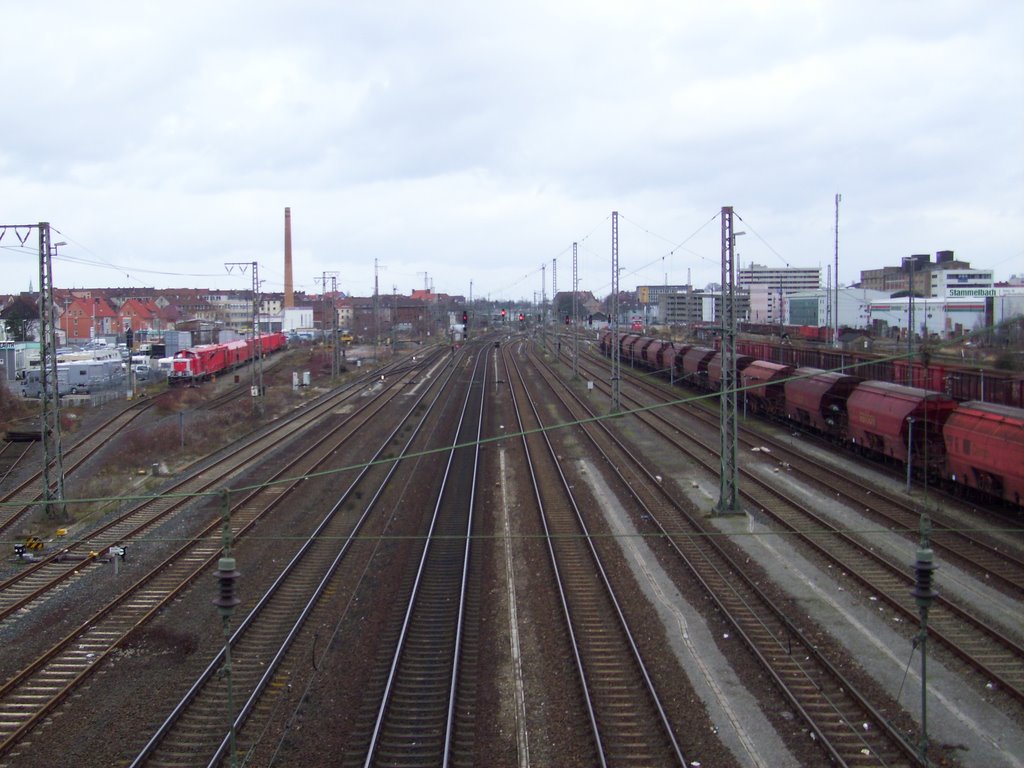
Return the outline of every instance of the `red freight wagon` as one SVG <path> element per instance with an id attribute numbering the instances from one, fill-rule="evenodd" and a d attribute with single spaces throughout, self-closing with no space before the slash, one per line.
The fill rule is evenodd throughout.
<path id="1" fill-rule="evenodd" d="M 974 401 L 970 401 L 959 406 L 946 422 L 944 430 L 948 475 L 953 481 L 1020 505 L 1024 502 L 1024 409 Z"/>
<path id="2" fill-rule="evenodd" d="M 722 373 L 722 353 L 718 352 L 707 361 L 708 385 L 713 391 L 721 391 Z M 737 355 L 736 360 L 736 369 L 738 376 L 748 366 L 754 361 L 754 357 L 743 355 Z M 738 377 L 734 384 L 739 384 Z"/>
<path id="3" fill-rule="evenodd" d="M 686 383 L 693 386 L 707 387 L 707 361 L 716 354 L 716 349 L 704 347 L 692 347 L 683 355 L 682 366 L 682 375 Z"/>
<path id="4" fill-rule="evenodd" d="M 683 363 L 686 354 L 694 345 L 682 344 L 675 346 L 674 357 L 671 362 L 673 372 L 670 376 L 673 382 L 682 380 L 684 376 Z M 666 354 L 664 355 L 666 364 L 669 362 Z"/>
<path id="5" fill-rule="evenodd" d="M 739 383 L 744 387 L 744 395 L 757 412 L 780 415 L 784 412 L 785 402 L 784 380 L 791 376 L 794 370 L 792 366 L 758 360 L 748 365 L 742 372 Z"/>
<path id="6" fill-rule="evenodd" d="M 786 416 L 804 427 L 809 427 L 825 434 L 845 439 L 847 431 L 847 400 L 856 385 L 863 381 L 860 377 L 814 368 L 797 368 L 793 373 L 794 377 L 784 383 Z"/>
<path id="7" fill-rule="evenodd" d="M 645 352 L 650 345 L 654 343 L 654 339 L 649 337 L 637 336 L 633 341 L 628 350 L 628 359 L 632 365 L 646 365 Z M 627 350 L 624 346 L 624 352 Z"/>
<path id="8" fill-rule="evenodd" d="M 894 360 L 892 364 L 894 381 L 906 385 L 939 391 L 947 391 L 945 370 L 941 365 L 935 364 L 926 367 L 918 360 Z"/>
<path id="9" fill-rule="evenodd" d="M 225 345 L 218 344 L 207 347 L 200 348 L 199 355 L 200 361 L 200 370 L 202 374 L 202 378 L 205 379 L 218 375 L 226 369 L 227 365 L 227 355 Z"/>
<path id="10" fill-rule="evenodd" d="M 633 360 L 632 356 L 632 348 L 634 343 L 642 337 L 637 334 L 632 334 L 622 335 L 620 332 L 619 339 L 620 360 L 630 362 Z"/>
<path id="11" fill-rule="evenodd" d="M 284 333 L 280 332 L 268 334 L 263 337 L 263 345 L 264 353 L 275 352 L 279 351 L 285 348 L 287 344 L 287 339 Z"/>
<path id="12" fill-rule="evenodd" d="M 908 437 L 912 444 L 912 461 L 915 466 L 923 466 L 926 456 L 930 468 L 944 461 L 943 425 L 957 405 L 953 399 L 942 393 L 885 382 L 865 381 L 855 387 L 847 401 L 850 439 L 855 444 L 867 450 L 906 464 L 908 456 Z"/>
<path id="13" fill-rule="evenodd" d="M 265 356 L 282 349 L 286 346 L 286 338 L 284 334 L 279 332 L 262 334 L 258 339 L 248 339 L 249 356 L 252 360 L 258 358 L 261 354 Z"/>
<path id="14" fill-rule="evenodd" d="M 221 345 L 224 349 L 224 370 L 232 369 L 241 365 L 248 361 L 250 357 L 250 343 L 243 339 L 225 343 Z"/>
<path id="15" fill-rule="evenodd" d="M 643 355 L 646 365 L 656 371 L 660 371 L 671 366 L 674 360 L 675 354 L 675 348 L 672 342 L 668 342 L 655 340 L 645 348 Z"/>

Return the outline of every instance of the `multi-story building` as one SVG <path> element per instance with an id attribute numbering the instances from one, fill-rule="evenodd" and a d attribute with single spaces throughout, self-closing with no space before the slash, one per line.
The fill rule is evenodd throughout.
<path id="1" fill-rule="evenodd" d="M 965 269 L 944 269 L 940 270 L 932 270 L 929 275 L 929 296 L 937 298 L 967 298 L 975 299 L 998 295 L 994 285 L 993 272 L 989 270 Z"/>
<path id="2" fill-rule="evenodd" d="M 213 307 L 216 314 L 216 319 L 226 327 L 241 330 L 251 330 L 253 326 L 253 317 L 254 311 L 251 291 L 228 291 L 217 293 L 208 293 L 203 297 L 209 305 Z"/>
<path id="3" fill-rule="evenodd" d="M 784 321 L 784 325 L 824 326 L 831 312 L 837 312 L 839 327 L 867 329 L 871 322 L 870 310 L 872 303 L 888 298 L 888 292 L 843 287 L 838 290 L 838 309 L 834 308 L 836 294 L 825 289 L 794 293 L 786 297 L 786 303 Z"/>
<path id="4" fill-rule="evenodd" d="M 817 289 L 821 287 L 820 268 L 794 267 L 769 267 L 752 263 L 749 267 L 739 269 L 737 273 L 737 286 L 749 292 L 749 312 L 751 322 L 764 323 L 780 323 L 784 313 L 785 296 L 792 293 Z"/>
<path id="5" fill-rule="evenodd" d="M 691 325 L 714 322 L 720 317 L 720 309 L 722 297 L 721 292 L 714 292 L 690 289 L 674 293 L 664 293 L 659 296 L 658 316 L 660 322 L 669 325 Z M 737 291 L 735 295 L 736 305 L 736 316 L 738 320 L 746 320 L 750 314 L 749 295 L 746 291 Z"/>
<path id="6" fill-rule="evenodd" d="M 755 285 L 764 285 L 777 291 L 781 290 L 784 294 L 797 291 L 812 290 L 820 287 L 820 268 L 792 267 L 769 267 L 752 263 L 748 268 L 740 267 L 737 272 L 737 286 L 741 288 L 748 288 Z"/>
<path id="7" fill-rule="evenodd" d="M 929 254 L 917 254 L 904 258 L 899 266 L 889 266 L 878 269 L 861 271 L 860 281 L 855 287 L 886 292 L 890 294 L 910 291 L 912 284 L 915 296 L 938 295 L 932 292 L 932 271 L 971 271 L 970 262 L 956 260 L 952 250 L 944 250 L 936 252 L 936 258 L 933 263 Z"/>
<path id="8" fill-rule="evenodd" d="M 660 299 L 663 295 L 683 293 L 692 288 L 692 286 L 684 285 L 639 285 L 636 290 L 637 301 L 648 316 L 657 316 L 659 309 Z"/>

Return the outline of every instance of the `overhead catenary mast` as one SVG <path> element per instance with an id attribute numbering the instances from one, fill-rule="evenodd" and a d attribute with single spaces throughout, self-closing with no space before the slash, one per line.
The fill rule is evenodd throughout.
<path id="1" fill-rule="evenodd" d="M 43 477 L 43 496 L 46 514 L 51 518 L 63 521 L 67 519 L 65 500 L 63 457 L 60 409 L 60 396 L 57 372 L 56 309 L 54 305 L 52 264 L 51 255 L 58 245 L 51 242 L 51 229 L 48 222 L 39 222 L 39 242 L 40 293 L 39 300 L 40 322 L 40 378 L 42 395 L 41 420 L 44 448 Z"/>
<path id="2" fill-rule="evenodd" d="M 572 269 L 573 273 L 572 313 L 573 351 L 573 380 L 578 379 L 578 371 L 579 335 L 577 326 L 578 318 L 578 273 L 577 250 L 577 242 L 573 242 L 573 265 Z"/>
<path id="3" fill-rule="evenodd" d="M 736 351 L 735 347 L 736 327 L 735 276 L 735 238 L 742 233 L 733 231 L 733 207 L 727 206 L 722 208 L 721 237 L 722 241 L 720 322 L 721 326 L 721 351 L 722 357 L 720 407 L 721 468 L 720 473 L 720 496 L 715 510 L 717 514 L 734 514 L 743 512 L 738 493 L 738 451 Z"/>
<path id="4" fill-rule="evenodd" d="M 620 383 L 621 371 L 618 322 L 619 312 L 619 262 L 618 239 L 618 211 L 612 211 L 612 315 L 611 319 L 612 329 L 611 409 L 612 414 L 620 412 Z"/>
<path id="5" fill-rule="evenodd" d="M 834 346 L 839 346 L 839 238 L 839 204 L 842 198 L 841 194 L 836 193 L 835 198 L 835 237 L 834 260 L 834 276 L 835 282 L 832 318 L 834 325 L 834 335 L 833 340 Z"/>

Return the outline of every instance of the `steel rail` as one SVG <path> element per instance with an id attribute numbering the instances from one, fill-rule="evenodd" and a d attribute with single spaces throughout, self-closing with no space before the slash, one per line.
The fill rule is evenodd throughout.
<path id="1" fill-rule="evenodd" d="M 918 608 L 911 598 L 910 589 L 914 584 L 914 576 L 905 565 L 894 562 L 853 536 L 841 531 L 826 517 L 764 480 L 746 468 L 739 468 L 740 475 L 749 483 L 742 491 L 742 495 L 817 552 L 842 568 L 864 586 L 877 593 L 912 626 L 919 618 Z M 1018 702 L 1024 702 L 1024 646 L 945 595 L 939 594 L 930 611 L 930 634 L 944 647 L 981 673 L 986 682 L 993 682 Z M 681 442 L 663 426 L 664 420 L 659 418 L 647 407 L 634 412 L 673 445 L 699 462 L 711 473 L 717 473 L 717 449 L 713 443 Z M 974 636 L 955 623 L 960 622 L 976 630 Z M 768 497 L 756 495 L 750 488 L 751 483 Z M 698 414 L 711 430 L 719 428 Z M 694 446 L 699 444 L 705 455 L 697 455 Z M 836 550 L 834 546 L 845 546 L 846 554 Z M 816 529 L 808 529 L 805 523 L 811 523 Z M 781 501 L 786 506 L 780 507 L 774 499 Z"/>
<path id="2" fill-rule="evenodd" d="M 576 392 L 562 389 L 587 415 L 581 420 L 588 434 L 597 429 L 612 443 L 618 453 L 613 457 L 595 441 L 613 471 L 621 474 L 626 466 L 633 467 L 645 482 L 632 481 L 623 476 L 623 481 L 643 507 L 648 518 L 701 584 L 793 707 L 804 720 L 833 760 L 842 765 L 863 761 L 864 754 L 860 751 L 867 748 L 875 761 L 881 757 L 878 743 L 869 743 L 860 727 L 867 718 L 875 724 L 901 758 L 919 764 L 917 750 L 904 736 L 824 655 L 761 590 L 708 533 L 701 523 L 684 510 L 624 443 Z M 692 532 L 688 533 L 662 522 L 662 516 L 641 499 L 637 490 L 640 486 L 651 490 Z M 825 714 L 814 715 L 819 705 L 816 701 L 825 703 L 829 717 L 838 716 L 852 745 L 843 750 L 834 743 L 823 720 Z M 764 617 L 765 610 L 783 630 L 781 636 L 769 626 Z M 793 661 L 801 655 L 818 668 L 819 673 Z M 867 717 L 850 718 L 849 704 L 859 707 Z M 830 676 L 838 684 L 826 688 L 820 677 L 821 673 Z M 779 671 L 781 659 L 790 667 Z M 850 703 L 842 705 L 840 697 L 846 697 Z"/>
<path id="3" fill-rule="evenodd" d="M 466 586 L 476 490 L 487 366 L 482 363 L 486 360 L 488 348 L 484 347 L 477 352 L 475 365 L 471 376 L 470 395 L 465 398 L 455 430 L 456 438 L 450 450 L 427 532 L 393 656 L 364 762 L 366 768 L 374 765 L 385 744 L 392 742 L 392 749 L 402 749 L 404 765 L 449 765 L 451 758 L 454 711 L 466 594 Z M 434 599 L 425 596 L 427 582 L 445 581 L 439 594 L 448 595 L 450 569 L 435 566 L 435 543 L 444 540 L 435 538 L 443 528 L 453 524 L 464 529 L 454 536 L 464 538 L 458 582 L 458 603 L 451 621 L 454 632 L 450 659 L 445 668 L 449 670 L 443 728 L 444 737 L 439 756 L 434 752 L 431 744 L 409 742 L 406 734 L 404 743 L 396 747 L 387 732 L 388 721 L 395 717 L 396 695 L 402 679 L 400 668 L 407 662 L 406 653 L 413 640 L 421 631 L 418 626 L 417 612 L 430 612 L 423 604 Z M 470 484 L 469 500 L 457 500 L 456 505 L 466 513 L 464 519 L 445 521 L 446 500 L 451 490 L 452 473 L 460 449 L 472 450 L 472 476 L 464 479 Z M 479 409 L 474 421 L 468 421 L 469 409 L 475 397 L 479 399 Z M 475 433 L 468 442 L 458 438 L 467 425 L 472 429 L 475 422 Z M 438 650 L 446 643 L 446 637 L 436 638 L 430 645 Z M 478 373 L 483 370 L 480 387 L 476 386 Z M 450 604 L 444 607 L 445 614 L 451 611 Z M 439 558 L 443 560 L 449 555 L 442 553 Z"/>
<path id="4" fill-rule="evenodd" d="M 14 730 L 0 732 L 0 755 L 4 754 L 47 713 L 63 700 L 96 666 L 116 645 L 125 634 L 146 621 L 161 607 L 215 560 L 220 549 L 220 520 L 214 520 L 189 543 L 182 547 L 105 607 L 28 666 L 0 687 L 0 702 L 16 693 L 15 688 L 29 680 L 51 660 L 60 664 L 60 674 L 47 680 L 47 688 L 60 685 L 41 706 L 37 707 L 26 721 L 24 715 L 11 723 L 22 721 Z M 237 510 L 252 507 L 251 500 L 263 491 L 266 487 L 252 489 L 248 495 L 236 504 L 232 522 L 235 535 L 241 537 L 259 519 L 259 515 L 280 503 L 285 494 L 275 493 L 272 502 L 261 510 L 252 509 L 247 515 L 239 515 Z M 337 448 L 334 444 L 321 448 L 328 440 L 329 434 L 306 448 L 303 454 L 279 469 L 279 477 L 292 470 L 300 460 L 319 449 L 326 458 Z M 121 606 L 127 606 L 130 622 L 112 633 L 101 625 Z M 353 423 L 348 419 L 343 426 L 349 434 L 373 414 L 370 408 L 359 411 L 360 421 Z M 174 567 L 184 569 L 181 576 L 171 576 L 167 586 L 160 579 L 165 571 L 175 572 Z M 302 476 L 289 480 L 289 487 L 293 488 L 301 483 Z M 142 599 L 137 593 L 154 588 L 155 593 Z M 88 655 L 80 652 L 83 646 L 89 646 Z"/>
<path id="5" fill-rule="evenodd" d="M 72 473 L 94 455 L 95 451 L 111 438 L 122 431 L 133 421 L 154 405 L 153 401 L 140 401 L 113 416 L 66 450 L 64 455 L 65 459 L 64 470 L 66 476 Z M 42 474 L 41 469 L 6 494 L 0 501 L 0 538 L 4 535 L 35 508 L 35 504 L 42 498 L 43 494 L 39 487 Z"/>
<path id="6" fill-rule="evenodd" d="M 795 450 L 787 442 L 759 432 L 753 434 L 747 427 L 741 427 L 740 438 L 748 447 L 769 446 L 778 458 L 785 455 L 790 468 L 813 482 L 840 494 L 840 498 L 864 510 L 866 515 L 884 524 L 896 526 L 896 532 L 915 543 L 919 537 L 918 523 L 922 510 L 877 487 L 870 486 L 853 475 L 846 475 L 834 470 L 829 473 L 829 479 L 824 481 L 807 468 L 812 463 L 809 458 Z M 1024 559 L 1001 545 L 959 528 L 959 523 L 945 515 L 940 508 L 927 510 L 933 524 L 931 545 L 934 550 L 953 560 L 962 562 L 980 571 L 1018 594 L 1024 597 Z M 717 422 L 718 416 L 699 403 L 681 403 L 665 400 L 665 388 L 638 375 L 632 375 L 628 378 L 634 385 L 659 399 L 664 406 L 684 406 L 709 424 Z M 635 401 L 643 409 L 652 410 L 651 406 Z M 604 362 L 602 358 L 593 355 L 594 363 Z"/>
<path id="7" fill-rule="evenodd" d="M 232 722 L 236 733 L 240 734 L 266 688 L 284 660 L 289 649 L 310 615 L 338 567 L 365 526 L 392 477 L 429 417 L 429 407 L 407 438 L 398 456 L 389 460 L 385 474 L 338 551 L 325 569 L 322 577 L 290 627 Z M 386 452 L 392 450 L 392 441 L 399 437 L 406 424 L 430 393 L 426 388 L 412 403 L 398 425 L 383 439 L 374 455 L 368 460 L 314 530 L 228 640 L 233 649 L 252 628 L 270 602 L 318 542 L 322 534 L 335 520 L 339 511 L 371 473 L 378 470 Z M 176 724 L 218 672 L 225 659 L 225 649 L 221 648 L 190 688 L 157 729 L 131 764 L 135 768 L 144 764 L 160 747 Z M 222 762 L 230 747 L 231 733 L 229 729 L 220 739 L 208 761 L 210 767 Z"/>
<path id="8" fill-rule="evenodd" d="M 512 365 L 547 452 L 547 456 L 553 466 L 586 550 L 603 586 L 601 593 L 609 603 L 616 618 L 630 657 L 642 679 L 648 703 L 653 709 L 660 727 L 659 733 L 667 741 L 670 756 L 679 766 L 688 764 L 679 745 L 671 724 L 629 625 L 613 586 L 594 543 L 569 482 L 561 468 L 557 452 L 552 444 L 534 398 L 530 393 L 521 368 L 513 356 Z M 594 700 L 595 675 L 583 653 L 574 626 L 577 619 L 571 608 L 572 598 L 558 563 L 559 559 L 554 547 L 555 536 L 549 524 L 550 514 L 539 485 L 528 437 L 538 431 L 528 428 L 523 419 L 522 408 L 512 389 L 513 403 L 519 425 L 536 501 L 539 507 L 550 558 L 555 575 L 580 679 L 583 687 L 587 710 L 594 736 L 599 760 L 602 766 L 623 759 L 623 754 L 608 755 L 609 741 L 614 738 L 613 729 L 600 715 Z M 634 754 L 633 758 L 643 761 L 651 757 Z M 556 387 L 546 380 L 546 384 L 557 396 Z M 505 355 L 504 360 L 507 371 L 508 359 Z"/>
<path id="9" fill-rule="evenodd" d="M 259 430 L 230 448 L 221 452 L 211 461 L 196 463 L 191 474 L 164 488 L 159 494 L 147 498 L 98 528 L 0 583 L 0 620 L 5 619 L 74 574 L 80 578 L 110 546 L 130 541 L 191 503 L 193 497 L 221 484 L 243 468 L 250 459 L 292 437 L 349 398 L 358 396 L 365 385 L 375 383 L 379 374 L 375 372 L 339 391 L 325 394 L 285 420 Z M 397 380 L 392 377 L 386 388 L 394 386 Z"/>

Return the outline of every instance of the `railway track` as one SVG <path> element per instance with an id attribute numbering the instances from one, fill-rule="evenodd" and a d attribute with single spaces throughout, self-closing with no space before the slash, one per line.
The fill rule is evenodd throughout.
<path id="1" fill-rule="evenodd" d="M 901 534 L 907 540 L 916 543 L 922 509 L 860 479 L 855 475 L 831 471 L 821 462 L 814 461 L 788 443 L 760 432 L 754 432 L 741 426 L 738 437 L 745 450 L 768 447 L 775 461 L 786 466 L 787 474 L 800 477 L 844 503 L 863 512 L 868 517 L 891 531 Z M 1004 543 L 992 539 L 980 531 L 964 530 L 961 522 L 945 514 L 940 507 L 928 510 L 933 526 L 930 542 L 933 549 L 943 557 L 973 569 L 986 579 L 996 582 L 1015 596 L 1024 599 L 1024 559 Z M 667 406 L 669 401 L 665 389 L 638 376 L 627 376 L 629 383 Z M 686 404 L 686 410 L 698 415 L 712 428 L 718 428 L 718 413 L 705 407 L 703 400 Z M 632 399 L 638 407 L 650 408 L 651 402 Z M 674 409 L 664 408 L 657 413 L 665 416 Z M 603 362 L 603 358 L 591 357 L 592 362 Z"/>
<path id="2" fill-rule="evenodd" d="M 701 520 L 684 510 L 637 457 L 637 452 L 624 444 L 582 398 L 563 388 L 560 398 L 584 431 L 644 509 L 644 516 L 702 585 L 789 702 L 831 760 L 843 765 L 880 765 L 897 766 L 919 764 L 916 750 L 891 723 L 891 713 L 881 710 L 826 658 L 821 652 L 751 580 L 746 569 L 732 560 Z M 556 385 L 557 376 L 538 361 L 538 369 Z"/>
<path id="3" fill-rule="evenodd" d="M 393 627 L 386 647 L 393 651 L 378 659 L 379 674 L 387 668 L 382 692 L 373 717 L 362 722 L 370 727 L 361 765 L 439 766 L 452 764 L 458 744 L 468 750 L 472 744 L 471 727 L 457 727 L 473 718 L 473 700 L 462 692 L 473 685 L 472 674 L 462 668 L 471 590 L 470 571 L 484 398 L 489 347 L 475 348 L 469 382 L 456 416 L 453 436 L 416 568 L 398 622 Z M 356 744 L 364 743 L 357 733 Z M 350 753 L 349 759 L 360 757 Z"/>
<path id="4" fill-rule="evenodd" d="M 284 442 L 295 437 L 346 401 L 359 396 L 366 384 L 375 382 L 375 374 L 342 391 L 321 398 L 301 411 L 253 434 L 217 455 L 213 460 L 202 463 L 185 476 L 162 490 L 159 495 L 145 498 L 130 509 L 74 542 L 69 542 L 60 550 L 30 565 L 0 584 L 0 622 L 33 604 L 67 579 L 86 578 L 112 546 L 125 546 L 154 527 L 188 507 L 196 497 L 209 494 L 246 468 L 250 462 Z M 393 377 L 386 388 L 395 387 L 400 382 Z"/>
<path id="5" fill-rule="evenodd" d="M 541 514 L 549 553 L 572 646 L 584 702 L 592 730 L 596 765 L 687 765 L 647 667 L 629 627 L 622 608 L 575 499 L 570 483 L 559 465 L 558 454 L 544 430 L 546 424 L 526 381 L 533 376 L 524 374 L 513 353 L 503 355 L 507 381 L 512 382 L 513 399 L 537 505 Z"/>
<path id="6" fill-rule="evenodd" d="M 101 447 L 115 435 L 127 428 L 132 422 L 153 406 L 153 402 L 148 400 L 139 402 L 116 414 L 100 425 L 94 431 L 64 452 L 64 470 L 67 477 L 90 458 Z M 0 498 L 0 538 L 9 537 L 15 528 L 35 509 L 35 505 L 42 497 L 42 471 L 40 470 Z"/>
<path id="7" fill-rule="evenodd" d="M 5 483 L 10 475 L 23 461 L 37 441 L 22 441 L 2 440 L 0 444 L 0 488 Z M 3 535 L 3 531 L 0 527 L 0 535 Z"/>
<path id="8" fill-rule="evenodd" d="M 215 519 L 176 552 L 0 687 L 0 756 L 9 755 L 16 760 L 18 742 L 81 685 L 115 647 L 184 589 L 215 561 L 221 550 L 222 521 Z M 295 459 L 284 465 L 263 486 L 237 491 L 240 498 L 231 505 L 230 524 L 233 537 L 239 538 L 280 503 L 307 475 L 330 458 L 342 443 L 362 427 L 401 390 L 402 377 L 396 377 L 395 386 L 382 389 L 388 394 L 354 412 L 337 431 L 309 446 Z M 328 398 L 323 402 L 336 404 L 335 400 Z M 230 500 L 225 490 L 225 505 Z M 416 376 L 411 369 L 407 376 Z"/>
<path id="9" fill-rule="evenodd" d="M 133 761 L 132 766 L 172 766 L 217 765 L 232 754 L 245 759 L 262 733 L 259 714 L 263 697 L 273 695 L 273 680 L 285 677 L 290 648 L 318 608 L 321 597 L 332 588 L 334 573 L 345 563 L 356 542 L 383 536 L 388 522 L 387 512 L 376 510 L 381 496 L 431 417 L 429 399 L 436 398 L 445 385 L 441 381 L 434 392 L 426 389 L 406 406 L 394 429 L 380 439 L 377 451 L 363 466 L 267 590 L 229 638 L 234 701 L 240 702 L 229 729 L 224 727 L 227 704 L 227 678 L 222 674 L 227 657 L 227 647 L 218 652 Z M 344 512 L 345 507 L 364 495 L 367 500 L 356 518 Z"/>
<path id="10" fill-rule="evenodd" d="M 115 436 L 129 428 L 133 422 L 152 408 L 156 403 L 154 398 L 136 401 L 112 416 L 74 444 L 64 450 L 63 467 L 66 478 L 72 476 L 75 471 Z M 16 527 L 28 518 L 43 495 L 41 486 L 42 472 L 38 471 L 0 498 L 0 539 L 11 535 Z M 204 411 L 215 410 L 243 396 L 248 396 L 248 390 L 236 387 L 203 403 L 199 408 Z M 275 357 L 268 367 L 275 366 L 281 357 Z M 1 485 L 5 475 L 0 477 Z"/>
<path id="11" fill-rule="evenodd" d="M 843 531 L 827 516 L 741 465 L 739 473 L 744 482 L 741 493 L 749 506 L 762 512 L 853 578 L 872 594 L 880 596 L 910 626 L 915 626 L 919 618 L 919 609 L 911 593 L 915 583 L 913 574 L 906 563 L 892 561 L 857 536 Z M 979 685 L 992 685 L 1019 703 L 1024 703 L 1024 646 L 950 598 L 940 594 L 931 607 L 929 615 L 930 636 L 980 675 Z M 687 439 L 682 441 L 679 425 L 670 423 L 647 404 L 624 395 L 636 409 L 634 415 L 653 429 L 678 450 L 694 459 L 716 476 L 720 470 L 718 423 L 698 412 L 706 431 L 702 441 L 692 429 L 687 429 Z M 827 476 L 817 481 L 831 487 L 834 472 L 826 467 Z M 866 495 L 859 500 L 873 509 L 872 496 Z"/>

